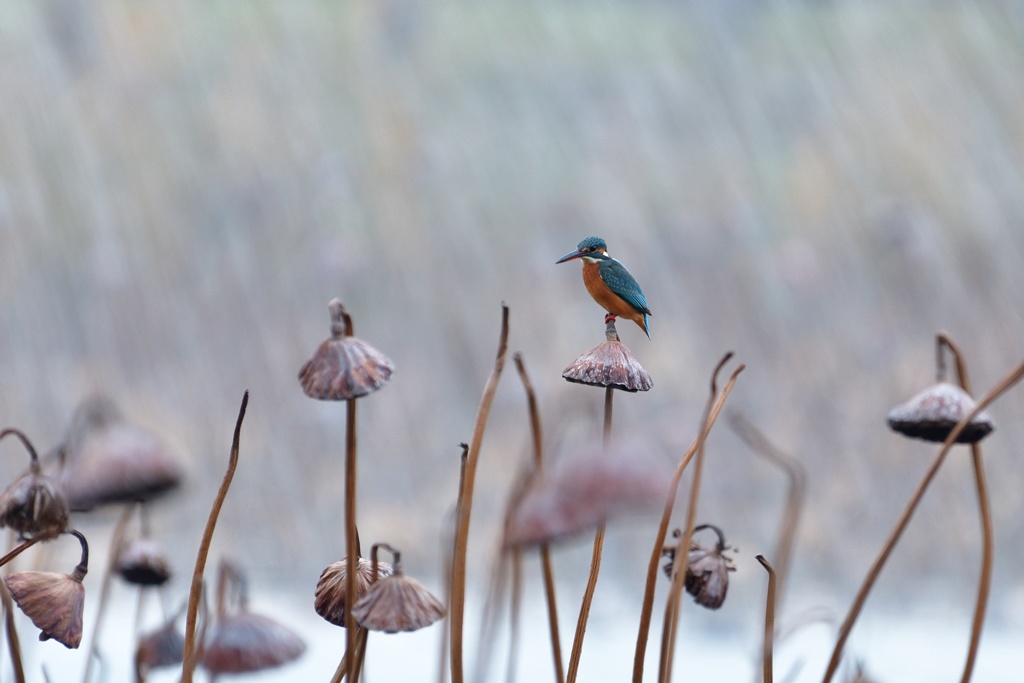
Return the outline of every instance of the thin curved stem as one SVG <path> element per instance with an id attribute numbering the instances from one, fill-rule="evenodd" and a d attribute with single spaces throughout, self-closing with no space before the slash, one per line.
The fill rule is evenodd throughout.
<path id="1" fill-rule="evenodd" d="M 203 592 L 203 576 L 216 524 L 235 472 L 239 457 L 240 433 L 249 397 L 248 390 L 243 396 L 234 431 L 228 466 L 217 494 L 214 500 L 200 544 L 191 582 L 186 620 L 181 683 L 191 683 L 196 665 L 196 641 L 197 619 L 201 597 Z"/>
<path id="2" fill-rule="evenodd" d="M 350 682 L 355 683 L 358 666 L 356 625 L 352 609 L 356 599 L 355 589 L 356 583 L 355 579 L 357 562 L 356 497 L 357 468 L 356 459 L 356 410 L 357 398 L 347 400 L 346 421 L 345 477 L 345 531 L 346 553 L 346 581 L 345 592 L 346 596 L 344 621 L 346 632 L 346 651 L 349 655 L 348 660 L 348 678 Z"/>
<path id="3" fill-rule="evenodd" d="M 682 457 L 670 483 L 667 497 L 651 555 L 649 560 L 638 631 L 633 670 L 633 683 L 642 683 L 645 658 L 652 614 L 658 568 L 678 490 L 679 483 L 685 469 L 696 452 L 703 435 L 698 435 Z M 734 371 L 720 394 L 717 393 L 717 375 L 732 356 L 731 351 L 721 359 L 715 368 L 712 377 L 710 403 L 713 403 L 707 424 L 709 429 L 713 426 L 739 375 L 746 368 L 742 364 Z"/>
<path id="4" fill-rule="evenodd" d="M 760 554 L 754 558 L 764 567 L 768 574 L 768 581 L 763 642 L 763 683 L 773 683 L 773 647 L 777 578 L 777 573 L 770 563 Z"/>
<path id="5" fill-rule="evenodd" d="M 13 435 L 19 439 L 29 453 L 31 461 L 31 472 L 38 472 L 40 468 L 38 456 L 36 451 L 33 445 L 26 435 L 20 430 L 16 428 L 5 428 L 0 433 L 0 440 L 9 435 Z"/>
<path id="6" fill-rule="evenodd" d="M 555 585 L 549 544 L 543 543 L 539 548 L 546 604 L 547 604 L 549 628 L 555 672 L 556 683 L 563 683 L 565 676 L 561 651 Z M 540 417 L 534 390 L 527 373 L 521 354 L 516 353 L 513 358 L 526 393 L 533 445 L 534 465 L 537 471 L 543 468 L 543 443 Z"/>
<path id="7" fill-rule="evenodd" d="M 106 565 L 101 580 L 99 597 L 96 609 L 96 614 L 91 633 L 91 642 L 87 652 L 89 652 L 83 676 L 83 683 L 88 683 L 91 679 L 94 662 L 98 656 L 98 646 L 102 626 L 109 602 L 110 592 L 114 574 L 113 569 L 122 548 L 126 528 L 134 509 L 133 505 L 125 505 L 113 532 Z"/>
<path id="8" fill-rule="evenodd" d="M 503 304 L 501 326 L 495 364 L 485 386 L 467 456 L 460 499 L 457 504 L 457 515 L 451 578 L 451 606 L 449 619 L 450 633 L 450 662 L 452 683 L 464 683 L 463 643 L 464 611 L 465 606 L 467 550 L 477 463 L 490 410 L 504 364 L 507 350 L 509 308 Z"/>
<path id="9" fill-rule="evenodd" d="M 872 587 L 880 574 L 884 565 L 910 520 L 928 487 L 956 440 L 973 419 L 992 402 L 1012 387 L 1024 377 L 1024 362 L 1012 370 L 979 401 L 973 410 L 958 423 L 949 434 L 930 467 L 909 501 L 886 542 L 880 554 L 866 576 L 840 629 L 838 638 L 823 678 L 823 683 L 829 683 L 837 671 L 845 643 Z"/>

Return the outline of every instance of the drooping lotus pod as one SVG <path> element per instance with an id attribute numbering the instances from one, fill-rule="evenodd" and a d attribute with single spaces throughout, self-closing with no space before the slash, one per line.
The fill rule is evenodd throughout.
<path id="1" fill-rule="evenodd" d="M 338 626 L 345 627 L 346 558 L 328 565 L 323 571 L 316 585 L 314 606 L 316 613 L 329 622 Z M 365 558 L 358 558 L 356 568 L 355 600 L 363 596 L 373 581 L 371 561 Z M 391 576 L 394 570 L 389 563 L 379 562 L 376 579 Z"/>
<path id="2" fill-rule="evenodd" d="M 888 424 L 893 430 L 908 436 L 934 442 L 944 442 L 958 422 L 968 415 L 976 406 L 975 400 L 960 387 L 947 382 L 939 382 L 917 394 L 891 411 L 888 416 Z M 988 412 L 982 411 L 972 419 L 956 439 L 960 443 L 976 443 L 995 429 Z"/>

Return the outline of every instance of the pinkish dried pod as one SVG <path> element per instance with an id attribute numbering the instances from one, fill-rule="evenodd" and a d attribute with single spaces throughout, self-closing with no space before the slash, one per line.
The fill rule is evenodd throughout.
<path id="1" fill-rule="evenodd" d="M 399 552 L 385 544 L 375 544 L 372 551 L 371 574 L 373 564 L 377 564 L 376 559 L 377 548 L 384 547 L 391 551 L 394 557 L 393 574 L 380 579 L 371 585 L 353 607 L 353 616 L 359 625 L 369 630 L 393 633 L 404 631 L 413 631 L 426 627 L 444 617 L 446 613 L 444 606 L 420 583 L 402 572 Z"/>
<path id="2" fill-rule="evenodd" d="M 891 411 L 888 416 L 888 424 L 894 430 L 907 436 L 935 442 L 944 442 L 958 422 L 968 415 L 976 406 L 974 399 L 961 388 L 951 383 L 940 382 L 924 390 Z M 987 412 L 983 411 L 974 417 L 957 438 L 958 443 L 976 443 L 994 430 L 994 426 Z"/>
<path id="3" fill-rule="evenodd" d="M 125 419 L 114 403 L 106 397 L 95 396 L 85 400 L 77 410 L 67 437 L 61 448 L 62 463 L 58 480 L 72 511 L 87 510 L 102 504 L 151 499 L 178 486 L 183 476 L 182 466 L 155 433 Z"/>
<path id="4" fill-rule="evenodd" d="M 161 546 L 153 540 L 148 538 L 138 538 L 124 544 L 121 548 L 116 559 L 116 570 L 125 581 L 138 585 L 153 586 L 158 586 L 167 582 L 171 576 L 171 572 L 168 560 Z"/>
<path id="5" fill-rule="evenodd" d="M 291 630 L 270 618 L 244 611 L 220 617 L 213 626 L 201 653 L 201 664 L 213 675 L 259 671 L 280 666 L 295 660 L 305 652 L 306 646 L 303 640 Z"/>
<path id="6" fill-rule="evenodd" d="M 29 472 L 12 482 L 0 495 L 0 526 L 14 529 L 22 539 L 33 538 L 44 540 L 54 538 L 65 531 L 69 522 L 69 510 L 64 496 L 51 478 L 42 473 L 34 447 L 23 433 L 15 429 L 7 429 L 0 432 L 0 439 L 8 435 L 17 435 L 29 452 L 31 460 Z"/>
<path id="7" fill-rule="evenodd" d="M 182 634 L 175 625 L 175 619 L 172 619 L 158 629 L 145 635 L 139 640 L 135 653 L 136 681 L 143 681 L 151 669 L 180 665 L 183 661 L 185 640 Z"/>
<path id="8" fill-rule="evenodd" d="M 82 546 L 82 560 L 70 575 L 52 572 L 26 571 L 12 574 L 4 579 L 15 603 L 40 631 L 39 641 L 53 639 L 72 649 L 76 649 L 81 642 L 85 593 L 82 581 L 87 572 L 88 560 L 88 548 L 85 538 L 78 531 L 70 531 L 79 539 Z"/>
<path id="9" fill-rule="evenodd" d="M 331 337 L 322 343 L 311 358 L 300 369 L 298 377 L 306 396 L 321 400 L 349 400 L 372 393 L 384 385 L 394 372 L 393 362 L 366 342 L 352 335 L 351 320 L 339 299 L 334 299 L 328 304 L 331 317 Z"/>
<path id="10" fill-rule="evenodd" d="M 343 558 L 324 569 L 316 585 L 314 606 L 316 613 L 329 622 L 338 626 L 345 627 L 345 605 L 347 560 Z M 356 574 L 355 599 L 361 598 L 375 579 L 372 574 L 372 564 L 370 560 L 361 557 L 357 559 Z M 391 576 L 394 570 L 389 563 L 378 562 L 377 579 Z"/>
<path id="11" fill-rule="evenodd" d="M 551 468 L 537 472 L 528 481 L 522 494 L 512 507 L 506 520 L 505 547 L 547 543 L 591 529 L 619 514 L 658 508 L 663 505 L 672 473 L 667 463 L 642 446 L 627 451 L 618 443 L 606 448 L 597 442 L 578 448 L 555 461 Z"/>
<path id="12" fill-rule="evenodd" d="M 709 609 L 718 609 L 724 602 L 728 588 L 728 573 L 735 570 L 732 560 L 724 551 L 733 549 L 725 545 L 724 537 L 719 529 L 712 525 L 701 525 L 695 528 L 695 532 L 707 528 L 713 529 L 718 536 L 718 542 L 709 549 L 695 542 L 691 542 L 684 582 L 686 592 L 692 595 L 697 603 Z M 670 561 L 662 568 L 670 579 L 674 568 L 675 545 L 669 545 L 662 550 L 662 555 L 668 557 Z M 678 539 L 680 530 L 675 530 L 672 535 Z"/>
<path id="13" fill-rule="evenodd" d="M 654 385 L 651 377 L 635 358 L 627 346 L 619 341 L 609 340 L 591 349 L 580 356 L 563 371 L 562 375 L 567 381 L 602 387 L 610 387 L 631 392 L 647 391 Z"/>

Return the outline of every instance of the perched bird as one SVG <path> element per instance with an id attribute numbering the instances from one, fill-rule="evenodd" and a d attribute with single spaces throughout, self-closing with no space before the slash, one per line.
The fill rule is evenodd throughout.
<path id="1" fill-rule="evenodd" d="M 645 296 L 635 280 L 620 262 L 609 256 L 605 241 L 598 237 L 587 237 L 578 244 L 577 249 L 560 258 L 556 263 L 561 263 L 579 258 L 583 261 L 582 273 L 586 288 L 595 301 L 609 313 L 605 321 L 611 321 L 618 316 L 633 321 L 650 337 L 648 318 L 651 314 Z"/>

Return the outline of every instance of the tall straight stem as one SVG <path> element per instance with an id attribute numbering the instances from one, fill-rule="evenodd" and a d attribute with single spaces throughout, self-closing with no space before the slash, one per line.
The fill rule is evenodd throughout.
<path id="1" fill-rule="evenodd" d="M 345 530 L 346 552 L 346 587 L 345 618 L 348 679 L 351 683 L 357 683 L 358 667 L 358 658 L 355 651 L 358 646 L 357 631 L 352 608 L 355 602 L 357 554 L 356 510 L 356 398 L 347 401 L 346 422 L 345 481 Z"/>
<path id="2" fill-rule="evenodd" d="M 593 547 L 590 571 L 578 619 L 571 652 L 567 677 L 567 683 L 574 683 L 577 677 L 587 623 L 599 574 L 602 556 L 605 531 L 605 526 L 602 522 L 596 531 Z M 610 441 L 611 433 L 614 389 L 608 386 L 605 390 L 603 436 L 603 445 L 606 451 Z"/>

